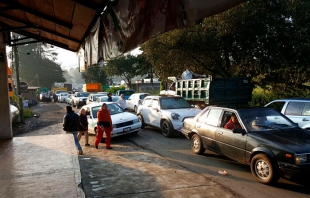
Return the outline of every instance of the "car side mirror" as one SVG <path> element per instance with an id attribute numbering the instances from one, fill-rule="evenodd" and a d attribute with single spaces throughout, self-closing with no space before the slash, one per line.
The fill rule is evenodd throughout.
<path id="1" fill-rule="evenodd" d="M 246 131 L 243 129 L 233 129 L 233 131 L 232 129 L 233 133 L 238 133 L 244 135 L 246 134 Z"/>

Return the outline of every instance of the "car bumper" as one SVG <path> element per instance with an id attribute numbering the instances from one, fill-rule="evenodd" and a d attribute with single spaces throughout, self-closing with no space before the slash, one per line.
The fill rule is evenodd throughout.
<path id="1" fill-rule="evenodd" d="M 82 106 L 86 105 L 86 101 L 79 101 L 79 103 L 78 101 L 76 105 L 81 106 Z"/>
<path id="2" fill-rule="evenodd" d="M 301 175 L 306 174 L 310 175 L 310 164 L 300 165 L 296 165 L 290 164 L 283 162 L 278 162 L 278 165 L 280 170 L 284 175 L 286 177 L 291 178 L 293 176 Z"/>
<path id="3" fill-rule="evenodd" d="M 137 132 L 139 131 L 141 127 L 141 123 L 140 122 L 127 126 L 118 128 L 114 128 L 112 132 L 111 133 L 111 137 L 115 137 L 123 135 L 132 133 Z M 106 134 L 104 132 L 103 138 L 106 138 Z"/>
<path id="4" fill-rule="evenodd" d="M 181 132 L 182 126 L 183 126 L 183 122 L 177 121 L 173 121 L 170 123 L 172 123 L 174 130 L 179 131 L 177 132 Z"/>

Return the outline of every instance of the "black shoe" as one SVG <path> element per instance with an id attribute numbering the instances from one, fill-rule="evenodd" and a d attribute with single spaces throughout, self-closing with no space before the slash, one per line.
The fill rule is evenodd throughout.
<path id="1" fill-rule="evenodd" d="M 98 146 L 95 146 L 96 149 L 98 149 Z"/>
<path id="2" fill-rule="evenodd" d="M 90 146 L 90 144 L 85 144 L 85 146 Z"/>
<path id="3" fill-rule="evenodd" d="M 105 149 L 114 149 L 112 147 L 108 147 Z"/>

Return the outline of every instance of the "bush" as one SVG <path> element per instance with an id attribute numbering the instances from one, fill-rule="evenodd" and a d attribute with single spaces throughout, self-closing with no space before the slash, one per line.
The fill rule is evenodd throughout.
<path id="1" fill-rule="evenodd" d="M 24 108 L 23 111 L 24 118 L 28 118 L 32 117 L 34 113 L 32 109 L 26 108 Z"/>

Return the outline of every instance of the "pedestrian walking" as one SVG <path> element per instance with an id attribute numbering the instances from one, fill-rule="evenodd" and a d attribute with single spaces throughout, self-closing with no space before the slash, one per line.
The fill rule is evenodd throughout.
<path id="1" fill-rule="evenodd" d="M 107 101 L 110 102 L 114 101 L 112 99 L 112 94 L 110 93 L 107 94 L 108 98 Z"/>
<path id="2" fill-rule="evenodd" d="M 125 96 L 124 98 L 124 94 L 121 94 L 119 100 L 117 100 L 118 105 L 125 111 L 127 110 L 127 106 Z"/>
<path id="3" fill-rule="evenodd" d="M 23 102 L 23 106 L 26 110 L 27 109 L 29 108 L 29 104 L 27 103 L 29 103 L 27 99 L 25 98 L 24 98 Z"/>
<path id="4" fill-rule="evenodd" d="M 89 141 L 88 130 L 88 122 L 86 114 L 86 110 L 85 109 L 81 109 L 79 113 L 79 119 L 78 134 L 78 138 L 79 142 L 83 134 L 85 137 L 85 146 L 90 146 L 89 142 L 88 139 Z"/>
<path id="5" fill-rule="evenodd" d="M 66 133 L 70 133 L 73 134 L 74 139 L 76 147 L 77 147 L 78 151 L 78 155 L 82 155 L 83 153 L 82 148 L 80 145 L 77 134 L 78 132 L 79 120 L 79 116 L 73 111 L 71 106 L 66 106 L 67 113 L 64 117 L 63 124 L 63 128 Z"/>
<path id="6" fill-rule="evenodd" d="M 97 150 L 98 148 L 98 146 L 101 141 L 103 137 L 103 133 L 107 134 L 106 135 L 106 149 L 112 149 L 111 145 L 110 147 L 111 135 L 111 131 L 113 130 L 111 117 L 106 103 L 103 103 L 100 110 L 97 113 L 97 120 L 98 118 L 97 127 L 97 131 L 98 131 L 96 135 L 95 146 Z"/>

